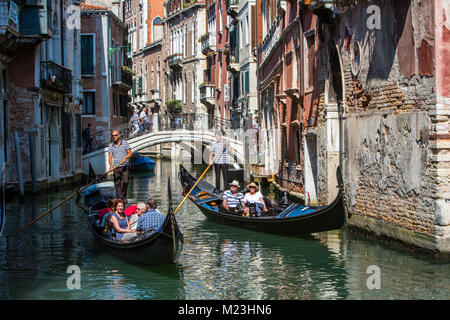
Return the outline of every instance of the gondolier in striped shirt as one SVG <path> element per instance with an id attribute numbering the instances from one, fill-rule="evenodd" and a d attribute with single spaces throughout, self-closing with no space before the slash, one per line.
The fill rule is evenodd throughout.
<path id="1" fill-rule="evenodd" d="M 113 173 L 117 199 L 121 199 L 127 202 L 126 197 L 129 180 L 129 159 L 132 155 L 130 146 L 127 142 L 121 139 L 119 130 L 115 130 L 112 132 L 113 142 L 108 146 L 109 160 L 110 170 L 116 168 Z"/>
<path id="2" fill-rule="evenodd" d="M 214 164 L 215 171 L 216 189 L 220 190 L 220 171 L 222 171 L 224 190 L 228 189 L 228 160 L 227 153 L 232 151 L 229 141 L 225 141 L 222 137 L 222 133 L 218 131 L 215 136 L 216 138 L 216 142 L 212 146 L 210 154 L 209 162 L 210 166 Z"/>

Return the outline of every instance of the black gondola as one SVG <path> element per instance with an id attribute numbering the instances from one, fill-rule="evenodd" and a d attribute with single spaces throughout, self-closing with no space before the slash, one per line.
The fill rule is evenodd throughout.
<path id="1" fill-rule="evenodd" d="M 84 195 L 79 194 L 76 201 L 77 205 L 84 210 L 87 218 L 88 226 L 94 237 L 99 243 L 111 253 L 125 261 L 140 264 L 151 265 L 175 263 L 182 249 L 183 243 L 183 236 L 177 224 L 172 208 L 171 198 L 170 179 L 169 181 L 169 206 L 167 215 L 160 232 L 150 233 L 153 231 L 145 232 L 126 242 L 112 240 L 106 237 L 103 231 L 97 224 L 97 215 L 96 211 L 105 207 L 108 200 L 116 197 L 113 185 L 106 183 L 102 183 L 92 186 L 94 191 L 88 195 Z M 84 203 L 80 202 L 83 197 Z"/>
<path id="2" fill-rule="evenodd" d="M 347 217 L 342 192 L 342 181 L 339 168 L 338 171 L 339 192 L 334 201 L 329 206 L 320 206 L 312 207 L 301 205 L 296 203 L 286 204 L 275 204 L 267 198 L 264 199 L 269 210 L 260 217 L 244 217 L 241 212 L 229 212 L 224 209 L 222 205 L 222 192 L 203 180 L 199 182 L 189 196 L 190 200 L 194 202 L 197 206 L 207 218 L 213 221 L 238 227 L 250 229 L 270 233 L 289 235 L 299 235 L 332 230 L 339 229 L 345 224 Z M 184 196 L 188 193 L 197 180 L 180 164 L 179 178 L 183 188 Z"/>

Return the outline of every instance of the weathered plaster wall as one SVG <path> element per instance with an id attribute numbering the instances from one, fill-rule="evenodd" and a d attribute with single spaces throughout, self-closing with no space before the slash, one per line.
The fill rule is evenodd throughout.
<path id="1" fill-rule="evenodd" d="M 448 187 L 448 176 L 442 169 L 442 165 L 435 154 L 443 151 L 436 147 L 440 140 L 435 135 L 436 131 L 448 124 L 448 118 L 436 120 L 436 114 L 442 114 L 437 98 L 436 73 L 444 66 L 436 64 L 436 54 L 439 50 L 435 40 L 435 15 L 442 14 L 442 10 L 435 14 L 437 1 L 402 0 L 398 1 L 340 1 L 341 19 L 337 27 L 339 54 L 342 60 L 345 92 L 344 139 L 344 176 L 348 211 L 353 214 L 348 224 L 391 237 L 422 247 L 443 252 L 450 252 L 449 218 L 442 211 L 443 194 L 442 184 Z M 381 29 L 367 29 L 366 21 L 369 17 L 366 10 L 371 3 L 381 7 Z M 437 125 L 437 121 L 445 122 Z"/>

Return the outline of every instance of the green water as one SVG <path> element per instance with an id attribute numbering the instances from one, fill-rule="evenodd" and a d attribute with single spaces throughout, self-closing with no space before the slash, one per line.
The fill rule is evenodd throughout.
<path id="1" fill-rule="evenodd" d="M 72 193 L 68 191 L 46 194 L 34 199 L 14 200 L 7 205 L 7 222 L 5 234 L 0 241 L 0 299 L 450 299 L 450 264 L 426 257 L 411 254 L 360 238 L 346 231 L 335 231 L 294 238 L 267 234 L 221 225 L 209 221 L 187 200 L 176 216 L 185 238 L 185 244 L 177 264 L 149 267 L 131 265 L 110 255 L 95 243 L 81 212 L 72 201 L 62 206 L 18 236 L 13 236 L 16 231 Z M 160 204 L 159 209 L 164 212 L 168 202 L 167 177 L 171 178 L 174 202 L 178 204 L 182 200 L 181 187 L 177 179 L 178 164 L 170 161 L 158 161 L 154 174 L 139 174 L 134 176 L 130 183 L 128 197 L 131 203 L 145 200 L 150 193 Z M 68 289 L 67 280 L 72 274 L 66 272 L 70 265 L 78 265 L 81 272 L 80 289 Z M 379 289 L 369 289 L 373 273 L 367 270 L 376 265 L 379 269 Z M 194 167 L 184 164 L 190 171 L 199 176 L 204 167 Z M 214 178 L 212 169 L 206 176 L 207 181 L 212 182 Z"/>

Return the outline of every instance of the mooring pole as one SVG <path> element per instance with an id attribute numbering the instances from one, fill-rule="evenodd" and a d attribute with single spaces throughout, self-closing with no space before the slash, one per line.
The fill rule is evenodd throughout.
<path id="1" fill-rule="evenodd" d="M 35 194 L 37 193 L 36 182 L 35 160 L 35 152 L 34 137 L 34 133 L 30 133 L 29 136 L 29 145 L 30 159 L 31 173 L 32 189 L 32 193 Z"/>
<path id="2" fill-rule="evenodd" d="M 19 190 L 19 195 L 22 197 L 26 196 L 25 195 L 24 189 L 23 178 L 22 167 L 20 150 L 19 137 L 17 132 L 14 132 L 14 138 L 16 154 L 16 159 L 17 171 Z"/>

